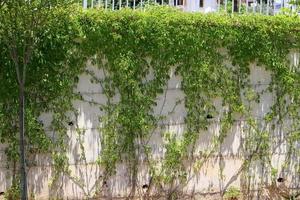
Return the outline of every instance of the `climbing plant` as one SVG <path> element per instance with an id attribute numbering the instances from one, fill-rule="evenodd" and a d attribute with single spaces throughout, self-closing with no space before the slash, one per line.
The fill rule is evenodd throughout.
<path id="1" fill-rule="evenodd" d="M 261 129 L 261 124 L 252 115 L 252 109 L 249 105 L 253 102 L 260 103 L 260 96 L 270 91 L 275 92 L 274 103 L 270 112 L 264 116 L 263 121 L 271 127 L 277 127 L 281 124 L 286 123 L 286 117 L 293 119 L 293 140 L 299 129 L 297 120 L 299 115 L 299 109 L 295 102 L 298 97 L 297 87 L 299 74 L 299 70 L 291 70 L 288 55 L 292 49 L 299 51 L 299 17 L 282 15 L 274 16 L 249 15 L 231 16 L 215 14 L 211 15 L 193 14 L 178 12 L 172 9 L 156 7 L 145 12 L 126 10 L 115 12 L 102 12 L 98 10 L 90 10 L 79 19 L 86 37 L 83 43 L 90 57 L 96 56 L 97 66 L 106 71 L 108 75 L 101 85 L 109 99 L 117 95 L 121 95 L 119 101 L 112 103 L 108 99 L 108 104 L 103 108 L 107 115 L 99 120 L 105 124 L 101 129 L 103 149 L 99 156 L 99 164 L 107 170 L 107 174 L 114 173 L 117 162 L 129 161 L 129 169 L 133 170 L 131 180 L 136 174 L 135 169 L 139 162 L 138 155 L 146 155 L 151 179 L 148 189 L 155 187 L 156 191 L 170 199 L 178 197 L 179 192 L 192 178 L 184 164 L 187 160 L 192 163 L 196 174 L 203 165 L 220 147 L 235 122 L 242 119 L 247 124 L 245 132 L 245 142 L 243 147 L 246 152 L 242 172 L 246 172 L 256 160 L 261 161 L 270 175 L 273 168 L 271 160 L 275 147 L 271 145 L 274 138 L 274 129 Z M 185 94 L 184 102 L 187 113 L 185 120 L 186 127 L 182 137 L 171 133 L 162 133 L 162 137 L 166 139 L 166 152 L 162 161 L 158 163 L 151 158 L 151 149 L 147 142 L 157 128 L 162 116 L 157 116 L 154 112 L 157 97 L 165 90 L 170 72 L 174 67 L 177 75 L 182 78 L 182 89 Z M 264 91 L 256 92 L 255 87 L 249 82 L 250 66 L 255 63 L 271 73 L 272 79 L 270 84 Z M 212 123 L 217 123 L 221 125 L 220 133 L 212 138 L 212 148 L 201 154 L 200 158 L 194 155 L 196 141 L 208 130 Z M 222 109 L 218 110 L 214 102 L 217 98 L 221 99 Z M 288 145 L 293 148 L 299 140 L 294 140 Z M 290 137 L 284 130 L 280 130 L 286 134 L 286 139 Z M 137 183 L 132 181 L 134 191 Z M 148 78 L 152 72 L 154 77 Z M 231 64 L 225 63 L 230 60 Z"/>
<path id="2" fill-rule="evenodd" d="M 300 51 L 300 20 L 298 16 L 290 15 L 265 16 L 257 15 L 240 15 L 184 13 L 172 8 L 155 6 L 146 10 L 134 10 L 107 11 L 100 9 L 91 9 L 83 11 L 73 6 L 56 10 L 43 29 L 36 33 L 41 37 L 34 52 L 28 74 L 32 75 L 26 84 L 26 116 L 27 150 L 36 153 L 51 153 L 54 163 L 53 181 L 64 175 L 72 177 L 66 153 L 68 146 L 67 124 L 71 119 L 64 113 L 71 111 L 78 115 L 71 102 L 75 99 L 85 102 L 84 95 L 73 91 L 79 76 L 83 72 L 89 74 L 92 82 L 98 84 L 107 102 L 98 106 L 104 113 L 100 118 L 99 132 L 101 140 L 101 151 L 96 162 L 104 171 L 94 193 L 84 192 L 86 198 L 97 197 L 109 180 L 116 172 L 118 163 L 127 164 L 131 189 L 128 197 L 136 197 L 138 166 L 146 163 L 150 181 L 145 186 L 146 190 L 145 197 L 155 193 L 168 199 L 180 199 L 184 194 L 183 189 L 200 171 L 205 163 L 222 149 L 222 144 L 236 123 L 245 123 L 241 134 L 243 139 L 241 156 L 244 160 L 238 175 L 242 176 L 245 184 L 241 189 L 241 193 L 249 195 L 254 177 L 250 169 L 260 163 L 265 175 L 261 183 L 272 182 L 279 176 L 287 176 L 292 166 L 294 176 L 298 179 L 299 163 L 293 162 L 299 158 L 299 151 L 296 147 L 299 142 L 299 110 L 300 92 L 299 88 L 300 74 L 299 67 L 288 61 L 288 54 Z M 12 64 L 5 43 L 1 43 L 0 75 L 4 82 L 0 90 L 0 127 L 1 142 L 7 144 L 7 157 L 13 161 L 18 159 L 18 141 L 15 136 L 17 129 L 16 84 Z M 174 134 L 164 123 L 167 116 L 156 112 L 158 98 L 166 95 L 172 70 L 181 81 L 181 88 L 185 98 L 177 100 L 173 112 L 179 104 L 184 104 L 186 112 L 183 134 Z M 263 90 L 257 91 L 257 86 L 252 84 L 250 79 L 251 65 L 256 65 L 271 73 L 271 82 Z M 261 96 L 273 93 L 273 101 L 270 111 L 259 119 L 253 115 L 253 105 L 261 102 Z M 286 160 L 279 171 L 272 163 L 272 157 L 275 153 L 278 142 L 284 142 L 288 145 Z M 161 137 L 165 151 L 159 159 L 155 158 L 149 141 L 157 132 Z M 50 128 L 55 134 L 52 138 L 38 119 L 43 112 L 52 113 L 52 124 Z M 197 148 L 197 143 L 205 133 L 211 136 L 211 147 L 201 151 Z M 87 60 L 103 71 L 104 77 L 100 78 L 91 70 L 83 70 L 84 64 Z M 75 124 L 82 153 L 80 158 L 86 161 L 84 147 L 81 139 L 85 131 Z M 84 184 L 74 176 L 72 180 L 84 190 Z M 221 195 L 225 194 L 231 183 L 226 183 L 221 189 Z M 224 175 L 220 157 L 220 180 L 225 181 Z M 4 25 L 0 25 L 0 39 L 4 38 Z M 214 133 L 210 128 L 217 123 L 220 130 Z M 278 130 L 283 136 L 280 141 L 276 134 Z"/>

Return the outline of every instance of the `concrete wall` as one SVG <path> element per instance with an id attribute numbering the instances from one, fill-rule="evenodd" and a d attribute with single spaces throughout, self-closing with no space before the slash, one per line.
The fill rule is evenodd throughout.
<path id="1" fill-rule="evenodd" d="M 74 101 L 74 106 L 80 113 L 77 120 L 71 115 L 72 120 L 77 122 L 78 128 L 84 129 L 85 133 L 80 138 L 76 133 L 75 126 L 70 127 L 68 133 L 70 137 L 68 154 L 71 172 L 71 176 L 61 176 L 61 189 L 55 192 L 49 189 L 52 172 L 51 162 L 48 156 L 40 155 L 35 158 L 35 164 L 31 163 L 29 170 L 29 191 L 36 193 L 36 199 L 48 199 L 58 194 L 65 199 L 81 199 L 86 198 L 91 199 L 97 187 L 102 187 L 102 195 L 106 195 L 105 199 L 111 199 L 108 197 L 124 197 L 130 192 L 128 170 L 125 164 L 118 164 L 116 174 L 107 183 L 99 182 L 104 173 L 101 168 L 95 163 L 101 151 L 101 133 L 97 130 L 101 123 L 98 118 L 104 114 L 97 105 L 88 103 L 93 102 L 105 104 L 107 100 L 99 85 L 90 81 L 91 77 L 87 74 L 82 74 L 75 92 L 82 94 L 84 101 Z M 245 121 L 238 117 L 224 142 L 218 149 L 205 163 L 200 172 L 194 173 L 192 163 L 186 162 L 186 168 L 189 169 L 188 180 L 182 190 L 186 194 L 196 194 L 196 199 L 200 199 L 201 194 L 209 193 L 212 199 L 220 199 L 218 192 L 222 191 L 226 186 L 231 185 L 239 187 L 243 184 L 240 171 L 246 154 L 243 143 L 248 132 Z M 185 131 L 184 119 L 186 115 L 184 100 L 185 95 L 181 89 L 181 77 L 174 74 L 174 70 L 170 70 L 171 77 L 166 87 L 165 92 L 157 97 L 157 105 L 154 109 L 156 114 L 167 117 L 161 121 L 162 126 L 154 131 L 150 141 L 153 150 L 152 157 L 158 160 L 164 156 L 163 140 L 161 133 L 166 131 L 179 136 Z M 281 168 L 287 152 L 286 142 L 281 143 L 285 133 L 290 128 L 287 120 L 284 127 L 277 128 L 272 132 L 274 140 L 274 147 L 272 159 L 272 165 L 277 168 Z M 213 136 L 219 134 L 220 125 L 218 120 L 220 116 L 214 116 L 212 123 L 208 130 L 202 133 L 197 141 L 195 153 L 200 157 L 204 151 L 211 149 Z M 262 95 L 260 103 L 251 103 L 252 115 L 259 121 L 261 130 L 271 129 L 261 120 L 269 110 L 274 101 L 274 94 L 267 92 Z M 258 92 L 266 89 L 271 80 L 270 72 L 266 71 L 263 67 L 252 64 L 250 67 L 251 71 L 250 80 L 253 89 Z M 5 168 L 6 161 L 2 145 L 0 160 L 0 191 L 4 191 L 9 187 L 12 174 L 11 170 Z M 142 186 L 149 183 L 150 178 L 147 172 L 148 168 L 141 157 L 141 162 L 138 168 L 137 190 L 136 195 L 140 196 L 145 192 Z M 260 163 L 254 163 L 252 167 L 252 173 L 257 175 L 252 184 L 259 184 L 262 178 L 268 183 L 269 177 L 264 177 Z M 87 69 L 95 72 L 96 76 L 100 78 L 104 77 L 103 71 L 87 62 Z M 44 124 L 47 131 L 51 121 L 51 114 L 45 114 L 40 117 Z M 292 66 L 299 66 L 299 54 L 294 53 L 290 56 Z M 81 150 L 78 139 L 82 141 L 85 150 L 86 162 L 80 159 Z M 288 181 L 297 187 L 299 183 L 298 179 L 288 176 Z M 221 104 L 220 100 L 216 99 L 214 103 L 219 110 L 225 109 Z M 219 175 L 221 167 L 223 171 L 223 176 Z M 179 99 L 181 103 L 175 106 Z M 117 94 L 115 101 L 119 99 Z M 51 137 L 52 132 L 48 131 Z M 213 196 L 216 192 L 217 196 Z"/>

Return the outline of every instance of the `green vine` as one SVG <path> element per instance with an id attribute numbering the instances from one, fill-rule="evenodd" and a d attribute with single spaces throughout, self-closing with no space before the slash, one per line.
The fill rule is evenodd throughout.
<path id="1" fill-rule="evenodd" d="M 288 58 L 289 53 L 300 51 L 300 20 L 298 16 L 277 15 L 277 16 L 209 14 L 208 15 L 185 13 L 169 8 L 155 6 L 144 11 L 123 9 L 119 11 L 105 11 L 101 9 L 93 9 L 76 13 L 59 10 L 58 17 L 49 22 L 49 32 L 45 36 L 45 40 L 34 58 L 37 67 L 27 73 L 34 74 L 26 87 L 27 101 L 26 117 L 27 121 L 26 130 L 29 150 L 32 154 L 51 153 L 54 165 L 53 184 L 65 174 L 83 190 L 86 198 L 100 195 L 102 188 L 116 172 L 118 164 L 126 164 L 129 174 L 127 178 L 130 182 L 131 190 L 127 197 L 133 198 L 138 190 L 138 166 L 146 163 L 150 176 L 145 197 L 160 195 L 168 199 L 181 199 L 184 195 L 184 188 L 199 173 L 206 162 L 217 154 L 223 160 L 222 145 L 237 123 L 244 123 L 244 128 L 241 133 L 243 140 L 241 145 L 242 153 L 238 155 L 243 161 L 238 173 L 244 180 L 240 190 L 244 196 L 250 196 L 253 189 L 252 182 L 256 178 L 251 172 L 252 167 L 260 166 L 265 175 L 259 183 L 263 186 L 274 181 L 278 176 L 288 176 L 290 172 L 299 180 L 299 163 L 294 161 L 299 159 L 300 153 L 296 147 L 299 143 L 300 117 L 299 113 L 300 93 L 300 74 L 299 65 L 292 68 Z M 91 82 L 98 84 L 106 100 L 105 105 L 90 101 L 91 104 L 98 106 L 103 113 L 99 119 L 100 124 L 98 128 L 101 140 L 101 151 L 96 162 L 103 170 L 103 177 L 97 177 L 95 194 L 78 178 L 73 176 L 69 168 L 67 123 L 71 120 L 65 112 L 70 111 L 78 118 L 78 112 L 73 108 L 72 100 L 86 101 L 82 95 L 73 91 L 78 81 L 78 77 L 83 71 L 83 63 L 90 61 L 103 72 L 104 77 L 99 79 L 93 71 L 85 71 L 91 78 Z M 4 59 L 0 59 L 0 66 L 10 69 L 4 72 L 0 70 L 0 78 L 6 81 L 0 87 L 0 130 L 1 142 L 8 145 L 6 152 L 9 159 L 15 163 L 18 159 L 18 143 L 15 134 L 18 130 L 16 118 L 18 111 L 16 99 L 16 84 L 13 79 L 14 71 L 8 67 L 12 64 L 5 49 L 0 54 Z M 168 125 L 161 124 L 167 116 L 155 112 L 160 94 L 167 97 L 168 83 L 172 69 L 176 71 L 174 76 L 182 80 L 180 88 L 184 94 L 184 98 L 177 101 L 170 113 L 175 112 L 178 104 L 184 104 L 186 115 L 184 121 L 184 132 L 180 135 L 168 130 Z M 251 67 L 253 63 L 271 74 L 271 81 L 259 92 L 250 79 Z M 260 118 L 253 115 L 253 104 L 261 104 L 262 96 L 270 93 L 274 95 L 270 110 Z M 280 170 L 273 166 L 272 159 L 280 142 L 287 144 L 286 160 Z M 153 156 L 154 150 L 148 142 L 157 131 L 161 137 L 165 152 L 158 160 Z M 74 129 L 77 134 L 81 160 L 87 165 L 86 155 L 83 142 L 85 131 L 74 122 Z M 38 117 L 45 112 L 53 114 L 50 130 L 54 132 L 54 137 L 49 137 Z M 204 133 L 212 135 L 209 148 L 199 152 L 196 145 Z M 232 199 L 240 195 L 239 190 L 232 190 L 232 195 L 228 195 L 230 181 L 221 187 L 220 194 Z M 220 163 L 220 175 L 222 182 L 226 181 L 224 170 Z M 210 129 L 218 125 L 217 134 Z M 57 36 L 63 31 L 62 38 Z M 0 44 L 1 50 L 6 48 Z M 257 82 L 258 87 L 264 85 Z M 292 166 L 292 172 L 287 171 Z M 40 59 L 41 52 L 44 57 Z M 280 131 L 281 136 L 276 135 Z"/>
<path id="2" fill-rule="evenodd" d="M 143 149 L 137 141 L 146 139 L 155 127 L 158 121 L 152 113 L 156 95 L 160 93 L 166 83 L 170 69 L 176 65 L 176 74 L 182 77 L 182 89 L 186 95 L 184 103 L 188 114 L 185 119 L 186 129 L 182 138 L 176 136 L 171 133 L 162 134 L 166 136 L 166 152 L 160 168 L 156 166 L 158 162 L 151 162 L 151 157 L 148 146 L 144 147 L 149 162 L 152 179 L 156 181 L 157 189 L 161 190 L 165 185 L 169 185 L 165 191 L 168 198 L 174 198 L 174 192 L 179 191 L 178 179 L 184 186 L 191 178 L 183 164 L 187 159 L 195 163 L 194 167 L 198 170 L 223 142 L 235 121 L 240 119 L 234 117 L 238 114 L 255 131 L 248 136 L 245 148 L 249 154 L 245 158 L 244 170 L 250 167 L 252 162 L 258 159 L 268 167 L 272 167 L 271 159 L 272 147 L 272 133 L 267 130 L 261 130 L 251 115 L 251 107 L 247 108 L 248 103 L 244 101 L 244 94 L 249 103 L 253 102 L 260 103 L 260 96 L 272 89 L 277 91 L 276 100 L 271 110 L 266 116 L 266 123 L 274 124 L 278 116 L 282 123 L 285 123 L 278 109 L 294 108 L 293 120 L 298 117 L 296 104 L 288 105 L 283 97 L 298 95 L 296 87 L 299 73 L 290 71 L 287 55 L 291 49 L 299 49 L 299 18 L 291 16 L 237 16 L 189 14 L 177 12 L 171 9 L 163 9 L 156 7 L 145 12 L 135 12 L 127 10 L 115 12 L 88 11 L 81 20 L 86 37 L 86 45 L 91 51 L 89 55 L 107 59 L 106 65 L 100 67 L 108 71 L 109 77 L 109 93 L 120 93 L 120 102 L 106 106 L 107 114 L 102 120 L 107 124 L 102 130 L 104 148 L 100 157 L 100 162 L 108 169 L 124 159 L 133 160 L 126 156 L 133 156 L 138 149 Z M 201 133 L 206 130 L 215 120 L 219 121 L 221 126 L 219 135 L 213 138 L 211 151 L 205 152 L 200 160 L 194 158 L 193 154 L 194 146 Z M 260 93 L 254 91 L 249 79 L 250 71 L 249 65 L 254 62 L 271 72 L 272 78 L 269 89 Z M 155 77 L 152 82 L 155 86 L 151 93 L 146 89 L 148 85 L 147 78 L 150 68 L 155 72 Z M 217 98 L 221 99 L 223 110 L 218 110 L 214 102 Z M 160 65 L 149 65 L 146 60 L 148 58 Z M 233 66 L 226 64 L 226 60 L 231 61 Z M 162 74 L 156 73 L 164 69 Z M 148 109 L 141 109 L 142 105 Z"/>

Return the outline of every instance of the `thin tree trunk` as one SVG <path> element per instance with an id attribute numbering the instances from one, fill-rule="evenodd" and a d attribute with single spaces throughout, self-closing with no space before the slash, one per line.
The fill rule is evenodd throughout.
<path id="1" fill-rule="evenodd" d="M 21 184 L 21 198 L 22 200 L 26 200 L 28 199 L 27 190 L 27 183 L 26 170 L 25 151 L 25 129 L 24 125 L 25 119 L 25 97 L 24 84 L 24 80 L 21 80 L 19 84 L 19 122 L 20 150 L 20 164 Z"/>

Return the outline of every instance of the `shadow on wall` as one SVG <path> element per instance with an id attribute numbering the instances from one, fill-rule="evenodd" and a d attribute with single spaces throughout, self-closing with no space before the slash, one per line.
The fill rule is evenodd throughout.
<path id="1" fill-rule="evenodd" d="M 101 151 L 101 134 L 98 130 L 102 123 L 98 118 L 106 114 L 99 107 L 107 103 L 107 99 L 99 83 L 90 80 L 95 79 L 103 79 L 108 74 L 87 62 L 87 73 L 80 75 L 78 85 L 74 92 L 80 94 L 83 98 L 72 103 L 79 114 L 69 113 L 70 121 L 65 123 L 68 127 L 69 145 L 68 154 L 70 166 L 70 173 L 60 177 L 54 191 L 48 186 L 53 174 L 51 160 L 48 155 L 38 155 L 35 159 L 35 165 L 30 167 L 28 175 L 29 187 L 30 192 L 35 194 L 37 199 L 45 199 L 56 196 L 71 199 L 92 198 L 96 193 L 107 198 L 127 196 L 130 191 L 129 171 L 125 164 L 118 164 L 116 174 L 106 181 L 103 180 L 103 171 L 96 163 Z M 224 141 L 204 164 L 202 169 L 195 174 L 193 170 L 193 163 L 184 163 L 188 170 L 188 182 L 182 187 L 182 191 L 191 194 L 209 193 L 213 194 L 223 193 L 232 185 L 239 187 L 250 182 L 252 189 L 257 184 L 270 182 L 269 172 L 258 162 L 252 163 L 248 176 L 255 174 L 262 179 L 241 180 L 243 172 L 246 168 L 242 158 L 248 158 L 249 153 L 244 144 L 247 139 L 247 134 L 251 133 L 242 117 L 236 116 L 235 122 Z M 148 143 L 152 148 L 152 157 L 159 160 L 163 158 L 165 151 L 164 146 L 163 133 L 168 132 L 180 138 L 185 130 L 184 119 L 186 115 L 184 104 L 185 95 L 181 89 L 181 76 L 174 76 L 174 68 L 170 73 L 170 78 L 163 94 L 157 96 L 157 105 L 152 111 L 158 116 L 163 116 L 157 128 L 150 133 L 150 139 Z M 214 116 L 208 114 L 207 118 L 212 122 L 208 130 L 202 133 L 196 143 L 195 156 L 201 158 L 203 152 L 210 149 L 212 145 L 213 137 L 219 134 L 220 127 L 219 123 L 220 115 Z M 261 131 L 271 129 L 261 121 L 264 116 L 270 109 L 274 98 L 271 93 L 263 93 L 258 103 L 252 103 L 248 105 L 252 110 L 252 115 L 257 119 Z M 267 88 L 271 78 L 269 72 L 252 64 L 250 77 L 252 89 L 259 93 Z M 137 179 L 137 194 L 142 194 L 149 184 L 151 178 L 148 172 L 148 168 L 143 161 L 144 157 L 141 153 Z M 274 129 L 272 137 L 278 139 L 274 149 L 275 154 L 272 159 L 274 166 L 280 167 L 286 153 L 284 143 L 280 143 L 283 133 L 283 129 Z M 0 172 L 0 192 L 8 188 L 10 183 L 10 171 L 2 168 Z M 48 133 L 52 138 L 55 132 L 50 130 L 51 118 L 51 112 L 40 117 L 43 122 Z M 291 187 L 299 187 L 299 175 L 294 175 L 291 179 Z M 221 99 L 216 99 L 214 104 L 220 114 L 223 109 Z M 117 94 L 113 101 L 118 102 L 121 97 Z M 5 159 L 2 155 L 0 159 Z"/>

